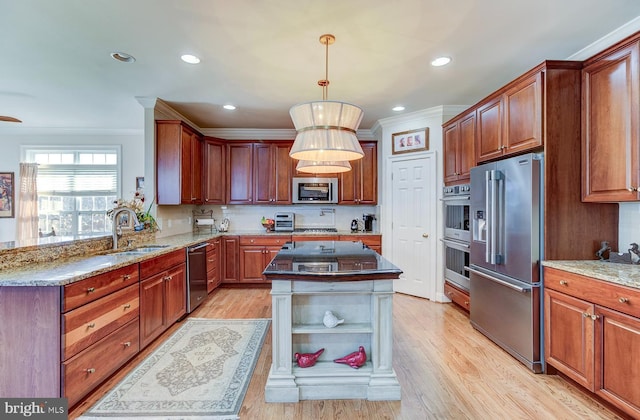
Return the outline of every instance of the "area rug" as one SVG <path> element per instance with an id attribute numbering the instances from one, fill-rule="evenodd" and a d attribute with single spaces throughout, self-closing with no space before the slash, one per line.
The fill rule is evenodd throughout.
<path id="1" fill-rule="evenodd" d="M 268 319 L 192 319 L 186 319 L 177 331 L 80 418 L 84 420 L 104 418 L 119 419 L 237 419 L 249 383 L 270 323 Z"/>

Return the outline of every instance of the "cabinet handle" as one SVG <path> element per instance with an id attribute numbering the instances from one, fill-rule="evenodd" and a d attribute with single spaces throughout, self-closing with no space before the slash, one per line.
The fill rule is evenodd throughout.
<path id="1" fill-rule="evenodd" d="M 172 276 L 165 276 L 163 279 L 166 281 L 168 281 L 172 280 Z"/>
<path id="2" fill-rule="evenodd" d="M 125 274 L 124 276 L 123 274 L 123 280 L 129 280 L 131 276 L 129 274 Z"/>
<path id="3" fill-rule="evenodd" d="M 85 370 L 88 374 L 91 374 L 95 372 L 95 368 L 89 368 Z"/>
<path id="4" fill-rule="evenodd" d="M 87 328 L 93 328 L 95 327 L 95 323 L 89 323 L 91 324 L 87 324 Z"/>
<path id="5" fill-rule="evenodd" d="M 629 301 L 629 299 L 625 297 L 621 297 L 618 299 L 620 303 L 628 303 Z"/>
<path id="6" fill-rule="evenodd" d="M 95 292 L 95 288 L 93 287 L 89 287 L 91 288 L 87 288 L 87 293 L 91 293 Z"/>
<path id="7" fill-rule="evenodd" d="M 583 317 L 586 318 L 588 318 L 592 316 L 588 313 L 583 313 Z"/>
<path id="8" fill-rule="evenodd" d="M 124 307 L 124 309 L 129 309 L 131 306 L 131 304 L 125 304 Z"/>
<path id="9" fill-rule="evenodd" d="M 447 294 L 449 297 L 453 296 L 453 293 L 451 292 L 447 292 Z"/>
<path id="10" fill-rule="evenodd" d="M 464 302 L 465 306 L 469 306 L 469 301 L 466 301 Z"/>
<path id="11" fill-rule="evenodd" d="M 629 188 L 628 189 L 627 187 L 628 191 L 632 192 L 637 191 L 640 189 L 637 187 L 633 187 L 633 186 Z"/>
<path id="12" fill-rule="evenodd" d="M 595 320 L 600 318 L 600 316 L 596 314 L 592 314 L 591 316 L 590 314 L 591 319 L 595 321 Z"/>
<path id="13" fill-rule="evenodd" d="M 207 261 L 211 263 L 212 263 L 216 260 L 212 259 L 208 259 Z"/>
<path id="14" fill-rule="evenodd" d="M 125 347 L 129 347 L 131 346 L 131 342 L 124 342 L 123 345 Z"/>
<path id="15" fill-rule="evenodd" d="M 568 285 L 568 282 L 565 280 L 560 280 L 560 285 L 564 285 L 564 286 Z"/>

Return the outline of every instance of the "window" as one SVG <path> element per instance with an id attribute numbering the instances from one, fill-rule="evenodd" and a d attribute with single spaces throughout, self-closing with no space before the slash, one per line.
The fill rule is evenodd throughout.
<path id="1" fill-rule="evenodd" d="M 95 236 L 109 234 L 112 228 L 111 221 L 105 212 L 113 207 L 113 203 L 119 195 L 120 187 L 119 177 L 120 169 L 120 149 L 115 147 L 108 148 L 74 149 L 60 147 L 54 148 L 28 147 L 25 151 L 26 161 L 39 163 L 37 181 L 38 197 L 39 228 L 44 234 L 55 230 L 57 236 Z"/>

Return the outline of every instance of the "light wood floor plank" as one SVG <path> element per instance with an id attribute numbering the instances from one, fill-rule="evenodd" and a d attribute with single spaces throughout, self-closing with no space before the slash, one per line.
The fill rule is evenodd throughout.
<path id="1" fill-rule="evenodd" d="M 439 304 L 423 299 L 396 293 L 394 297 L 394 365 L 402 390 L 402 401 L 374 402 L 358 400 L 303 401 L 296 404 L 264 403 L 264 388 L 271 363 L 271 333 L 266 339 L 240 413 L 240 419 L 334 420 L 341 419 L 393 420 L 398 419 L 554 419 L 619 419 L 619 416 L 564 380 L 556 376 L 534 374 L 505 352 L 472 328 L 466 315 L 451 304 Z M 223 289 L 215 290 L 191 316 L 199 318 L 271 318 L 271 298 L 269 289 Z M 83 401 L 70 414 L 70 419 L 75 419 L 91 406 L 180 326 L 179 322 Z"/>

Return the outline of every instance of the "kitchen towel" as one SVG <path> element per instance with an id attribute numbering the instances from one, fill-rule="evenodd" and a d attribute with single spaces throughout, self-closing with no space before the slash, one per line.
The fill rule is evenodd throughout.
<path id="1" fill-rule="evenodd" d="M 209 226 L 214 225 L 214 219 L 196 219 L 196 225 L 201 226 Z"/>

